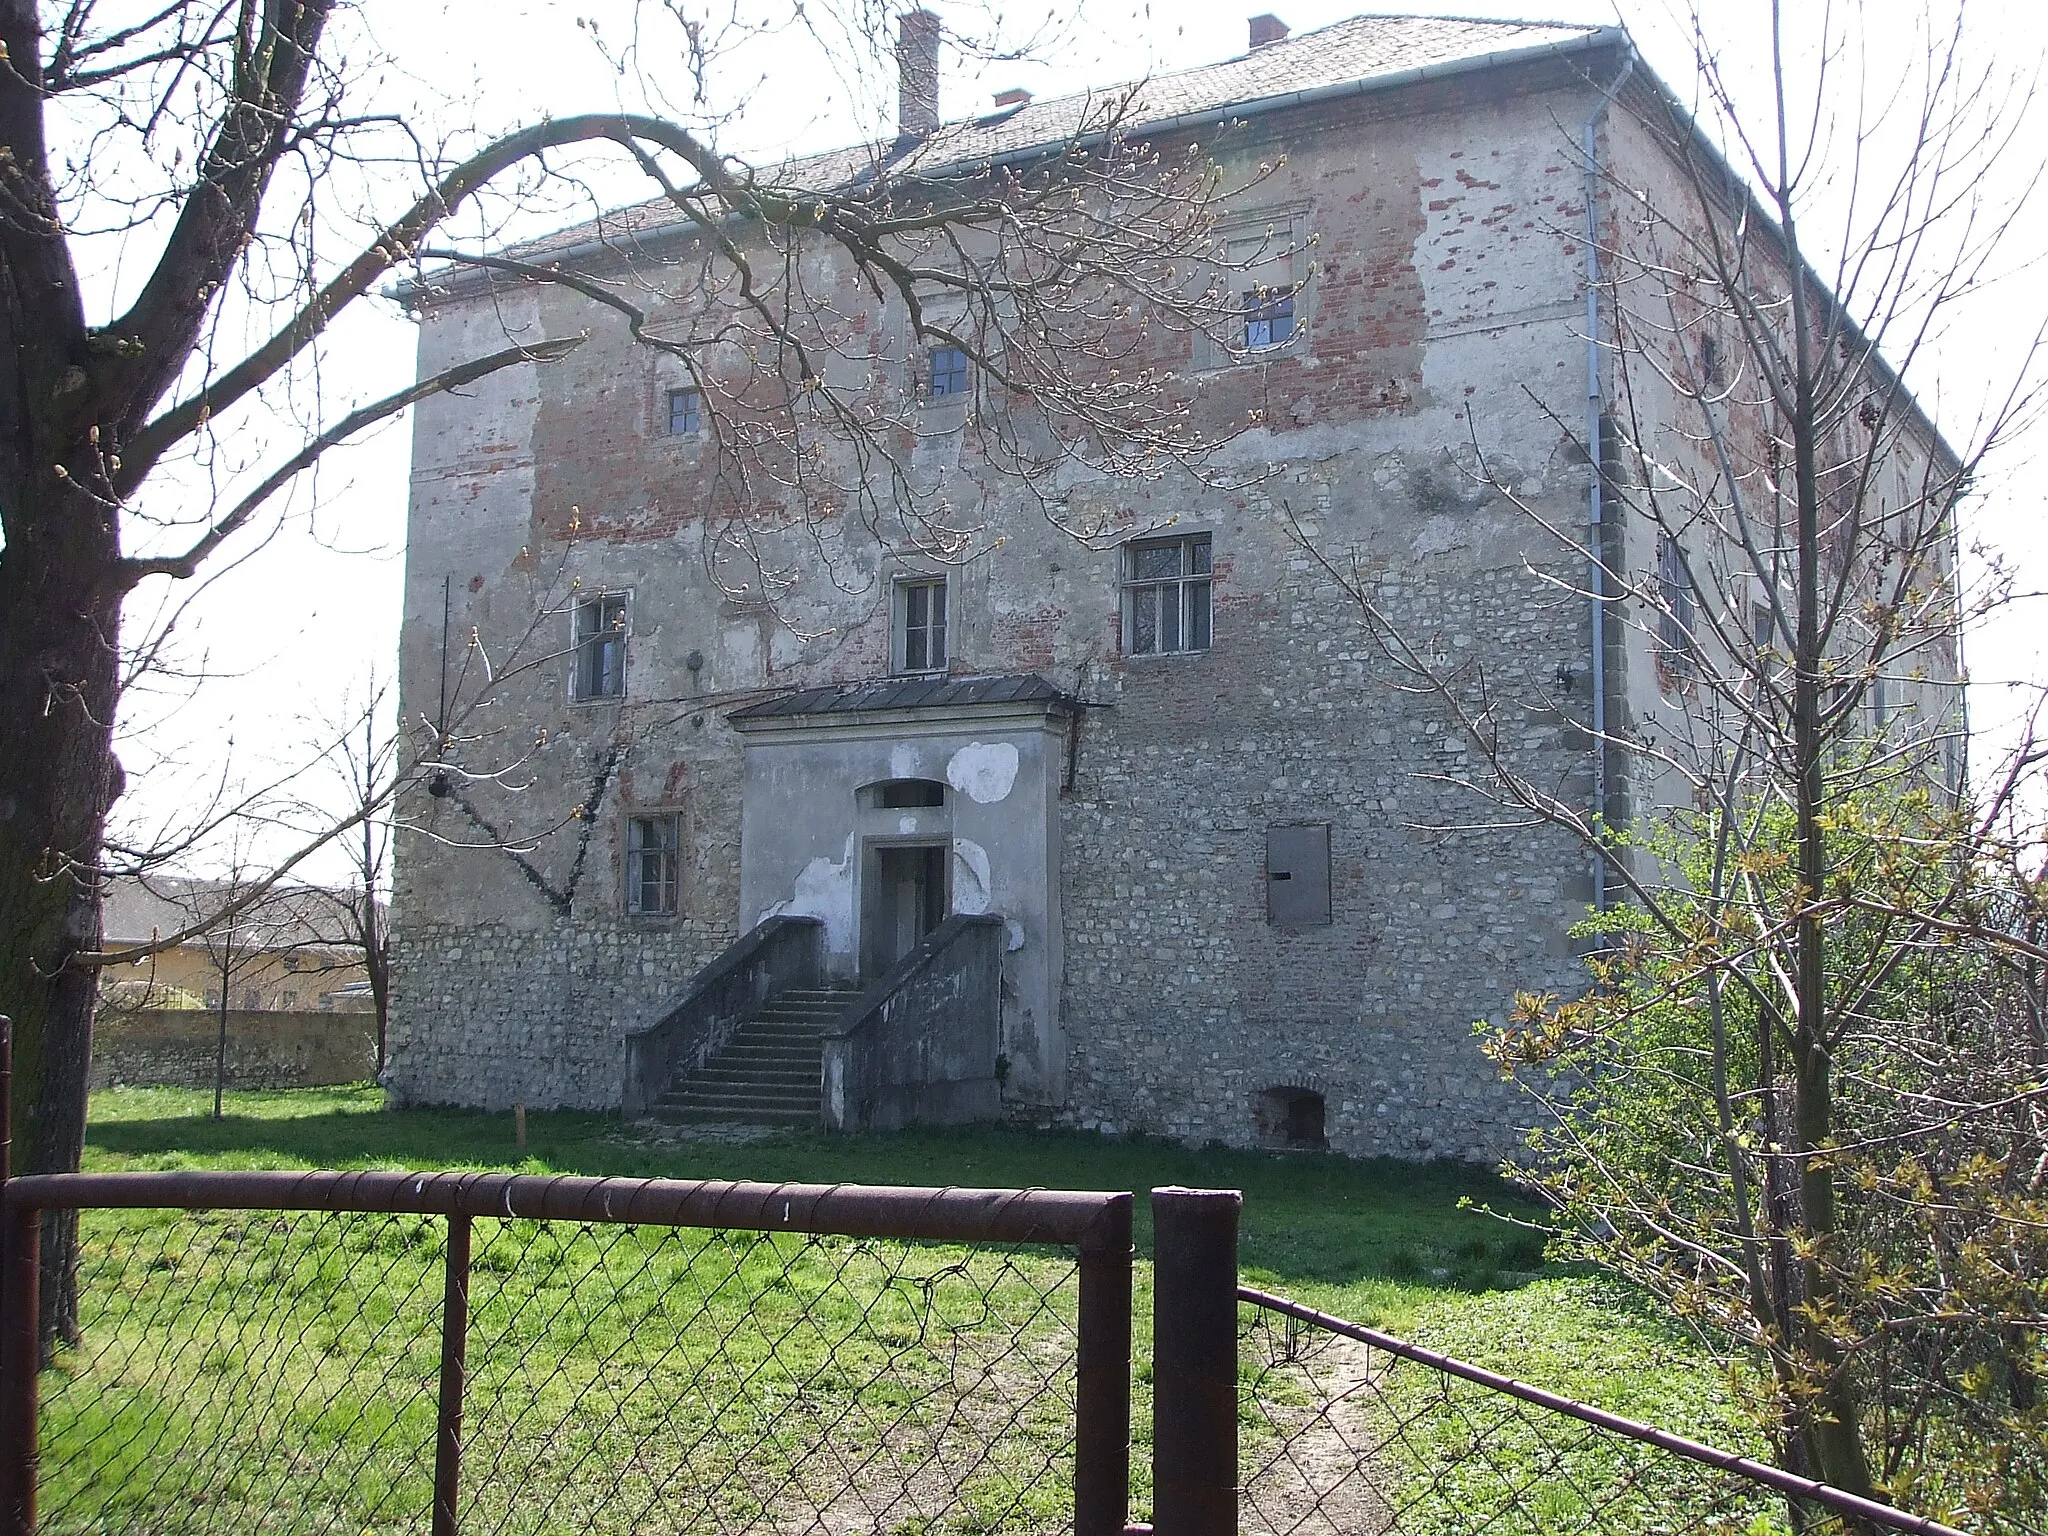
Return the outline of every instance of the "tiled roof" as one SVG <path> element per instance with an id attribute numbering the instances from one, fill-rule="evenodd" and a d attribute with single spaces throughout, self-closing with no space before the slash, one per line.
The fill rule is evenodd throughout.
<path id="1" fill-rule="evenodd" d="M 830 715 L 901 709 L 943 709 L 985 704 L 1040 703 L 1061 708 L 1073 708 L 1073 701 L 1051 682 L 1036 674 L 960 678 L 893 678 L 857 684 L 829 686 L 802 690 L 739 708 L 726 717 L 735 722 L 803 716 Z"/>
<path id="2" fill-rule="evenodd" d="M 229 903 L 235 892 L 231 883 L 150 874 L 146 879 L 118 878 L 108 882 L 103 895 L 104 942 L 110 946 L 141 945 L 206 922 Z M 236 944 L 255 950 L 332 946 L 341 938 L 342 926 L 334 920 L 335 904 L 355 899 L 346 893 L 305 885 L 277 884 L 243 911 L 236 921 Z"/>
<path id="3" fill-rule="evenodd" d="M 1065 141 L 1114 108 L 1119 121 L 1140 132 L 1179 119 L 1285 105 L 1289 98 L 1354 84 L 1365 90 L 1424 74 L 1475 67 L 1510 56 L 1576 50 L 1619 35 L 1616 29 L 1574 24 L 1397 15 L 1364 15 L 1276 42 L 1227 61 L 949 123 L 909 150 L 890 143 L 856 145 L 758 168 L 761 181 L 785 187 L 848 186 L 899 159 L 928 174 Z M 622 209 L 514 248 L 510 254 L 529 261 L 598 240 L 612 241 L 680 223 L 678 211 L 664 199 Z"/>

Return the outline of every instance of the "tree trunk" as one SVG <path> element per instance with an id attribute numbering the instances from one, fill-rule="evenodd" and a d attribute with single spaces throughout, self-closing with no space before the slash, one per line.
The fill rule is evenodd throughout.
<path id="1" fill-rule="evenodd" d="M 111 579 L 119 547 L 109 511 L 46 468 L 42 484 L 0 484 L 11 503 L 10 540 L 0 556 L 0 761 L 8 765 L 0 797 L 0 1010 L 15 1020 L 13 1107 L 18 1172 L 75 1171 L 83 1142 L 97 972 L 74 958 L 102 947 L 101 894 L 95 878 L 107 813 L 121 783 L 112 748 L 112 726 L 118 691 L 119 588 Z M 75 1218 L 51 1214 L 44 1224 L 41 1329 L 45 1347 L 77 1338 Z"/>

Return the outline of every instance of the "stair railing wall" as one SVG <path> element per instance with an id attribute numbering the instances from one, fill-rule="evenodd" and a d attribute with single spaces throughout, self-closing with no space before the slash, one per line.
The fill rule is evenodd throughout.
<path id="1" fill-rule="evenodd" d="M 783 989 L 817 987 L 823 980 L 823 923 L 814 917 L 780 916 L 767 919 L 745 934 L 700 972 L 683 998 L 656 1022 L 627 1031 L 625 1075 L 620 1108 L 627 1118 L 641 1117 L 678 1074 L 697 1070 L 770 995 Z"/>
<path id="2" fill-rule="evenodd" d="M 822 1117 L 825 1129 L 872 1130 L 992 1121 L 999 1115 L 1000 992 L 1004 926 L 1001 916 L 957 914 L 947 919 L 860 997 L 824 1035 Z"/>

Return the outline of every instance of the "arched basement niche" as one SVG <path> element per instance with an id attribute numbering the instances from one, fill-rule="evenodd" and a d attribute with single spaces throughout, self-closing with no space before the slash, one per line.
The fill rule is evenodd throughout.
<path id="1" fill-rule="evenodd" d="M 1302 1087 L 1281 1085 L 1264 1089 L 1257 1096 L 1254 1110 L 1256 1135 L 1260 1145 L 1275 1149 L 1298 1150 L 1319 1150 L 1327 1147 L 1325 1098 L 1321 1092 Z"/>

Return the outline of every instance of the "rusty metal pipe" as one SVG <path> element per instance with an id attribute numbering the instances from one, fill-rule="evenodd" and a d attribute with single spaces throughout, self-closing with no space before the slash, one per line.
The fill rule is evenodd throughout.
<path id="1" fill-rule="evenodd" d="M 1132 1196 L 1120 1194 L 1104 1212 L 1107 1228 L 1099 1247 L 1082 1253 L 1079 1263 L 1079 1311 L 1077 1353 L 1074 1536 L 1122 1536 L 1128 1520 L 1133 1257 L 1131 1244 Z"/>
<path id="2" fill-rule="evenodd" d="M 39 1340 L 38 1326 L 41 1212 L 32 1206 L 10 1206 L 0 1214 L 0 1307 L 0 1536 L 33 1536 L 36 1526 Z"/>
<path id="3" fill-rule="evenodd" d="M 1155 1240 L 1154 1299 L 1154 1525 L 1160 1536 L 1237 1536 L 1237 1237 L 1242 1198 L 1237 1192 L 1163 1188 L 1152 1190 Z"/>
<path id="4" fill-rule="evenodd" d="M 12 1180 L 1 1197 L 9 1208 L 295 1209 L 511 1217 L 904 1238 L 913 1240 L 1074 1245 L 1086 1252 L 1116 1251 L 1119 1240 L 1110 1211 L 1127 1193 L 931 1188 L 612 1178 L 467 1172 L 197 1171 L 187 1172 L 33 1175 Z"/>
<path id="5" fill-rule="evenodd" d="M 441 1362 L 438 1386 L 436 1449 L 431 1536 L 459 1536 L 458 1516 L 463 1408 L 465 1386 L 472 1217 L 458 1214 L 449 1216 L 446 1248 Z"/>

